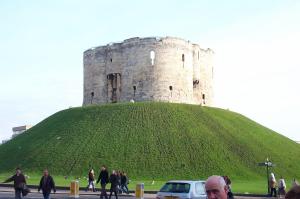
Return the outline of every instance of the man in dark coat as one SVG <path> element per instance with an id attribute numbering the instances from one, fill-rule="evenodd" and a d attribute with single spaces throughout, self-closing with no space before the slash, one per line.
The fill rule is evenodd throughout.
<path id="1" fill-rule="evenodd" d="M 22 173 L 20 169 L 21 168 L 16 168 L 16 174 L 11 177 L 3 182 L 3 183 L 12 182 L 13 180 L 14 184 L 15 194 L 15 199 L 20 199 L 23 197 L 21 196 L 23 189 L 24 191 L 24 187 L 26 184 L 25 176 Z"/>
<path id="2" fill-rule="evenodd" d="M 116 199 L 118 199 L 118 194 L 117 196 L 119 181 L 118 183 L 118 178 L 117 174 L 113 169 L 111 176 L 110 174 L 110 178 L 109 180 L 111 184 L 110 193 L 109 199 L 111 199 L 112 194 L 114 191 Z"/>
<path id="3" fill-rule="evenodd" d="M 100 181 L 101 187 L 101 191 L 100 198 L 103 199 L 103 195 L 105 198 L 105 199 L 109 199 L 108 198 L 106 191 L 106 185 L 109 181 L 109 175 L 107 170 L 105 166 L 102 166 L 101 171 L 99 175 L 98 179 L 96 183 L 98 184 Z"/>
<path id="4" fill-rule="evenodd" d="M 42 191 L 44 199 L 50 199 L 50 195 L 52 188 L 55 194 L 56 191 L 55 184 L 53 179 L 49 174 L 48 170 L 46 169 L 45 169 L 39 185 L 38 190 L 39 192 L 42 188 Z"/>

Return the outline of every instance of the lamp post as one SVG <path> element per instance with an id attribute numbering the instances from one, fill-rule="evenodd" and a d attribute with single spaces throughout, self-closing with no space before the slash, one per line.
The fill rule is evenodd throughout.
<path id="1" fill-rule="evenodd" d="M 258 163 L 258 166 L 264 166 L 266 167 L 267 181 L 267 191 L 269 195 L 270 193 L 270 186 L 269 182 L 270 184 L 269 179 L 269 169 L 270 167 L 274 167 L 276 165 L 274 164 L 267 158 L 265 162 Z"/>

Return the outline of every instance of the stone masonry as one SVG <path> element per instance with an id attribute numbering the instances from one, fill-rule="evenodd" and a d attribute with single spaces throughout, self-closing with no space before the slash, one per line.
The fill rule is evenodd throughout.
<path id="1" fill-rule="evenodd" d="M 125 40 L 120 43 L 112 43 L 107 45 L 89 49 L 84 52 L 84 90 L 83 105 L 119 102 L 140 101 L 157 101 L 179 103 L 195 104 L 212 106 L 213 101 L 213 68 L 212 59 L 214 52 L 210 49 L 203 49 L 197 44 L 179 38 L 169 37 L 158 38 L 156 37 L 140 38 L 136 37 Z"/>

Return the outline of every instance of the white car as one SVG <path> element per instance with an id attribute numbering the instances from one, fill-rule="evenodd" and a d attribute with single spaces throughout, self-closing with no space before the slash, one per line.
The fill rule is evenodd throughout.
<path id="1" fill-rule="evenodd" d="M 175 180 L 173 181 L 168 181 L 160 190 L 156 195 L 156 199 L 205 199 L 207 198 L 205 188 L 205 181 L 189 181 L 179 180 Z"/>

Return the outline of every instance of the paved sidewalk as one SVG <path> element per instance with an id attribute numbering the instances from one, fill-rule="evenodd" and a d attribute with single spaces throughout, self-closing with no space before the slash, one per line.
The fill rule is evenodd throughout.
<path id="1" fill-rule="evenodd" d="M 82 195 L 98 195 L 101 193 L 99 192 L 84 191 L 80 190 L 79 194 Z M 10 187 L 0 187 L 0 193 L 3 192 L 14 192 L 14 188 Z M 58 189 L 56 192 L 56 194 L 68 194 L 71 192 L 68 190 L 64 190 Z M 117 195 L 119 196 L 128 198 L 132 198 L 136 196 L 133 194 L 119 194 L 121 195 Z M 145 194 L 145 198 L 151 197 L 149 198 L 155 198 L 155 195 L 153 194 Z M 31 193 L 38 193 L 38 190 L 34 188 L 30 188 Z M 109 192 L 108 193 L 109 195 Z"/>
<path id="2" fill-rule="evenodd" d="M 100 192 L 96 192 L 84 191 L 80 190 L 80 195 L 83 196 L 99 196 Z M 235 196 L 235 199 L 270 199 L 270 197 L 260 197 L 242 196 Z M 3 193 L 10 193 L 14 192 L 14 188 L 12 187 L 1 187 L 0 185 L 0 194 Z M 56 193 L 56 195 L 65 195 L 69 194 L 69 190 L 66 190 L 58 189 Z M 121 193 L 120 198 L 135 198 L 134 192 L 129 194 L 122 194 Z M 147 199 L 152 199 L 156 198 L 156 194 L 150 194 L 146 193 L 145 195 L 144 193 L 144 198 Z M 32 193 L 38 193 L 38 192 L 36 188 L 32 188 L 30 189 Z"/>

